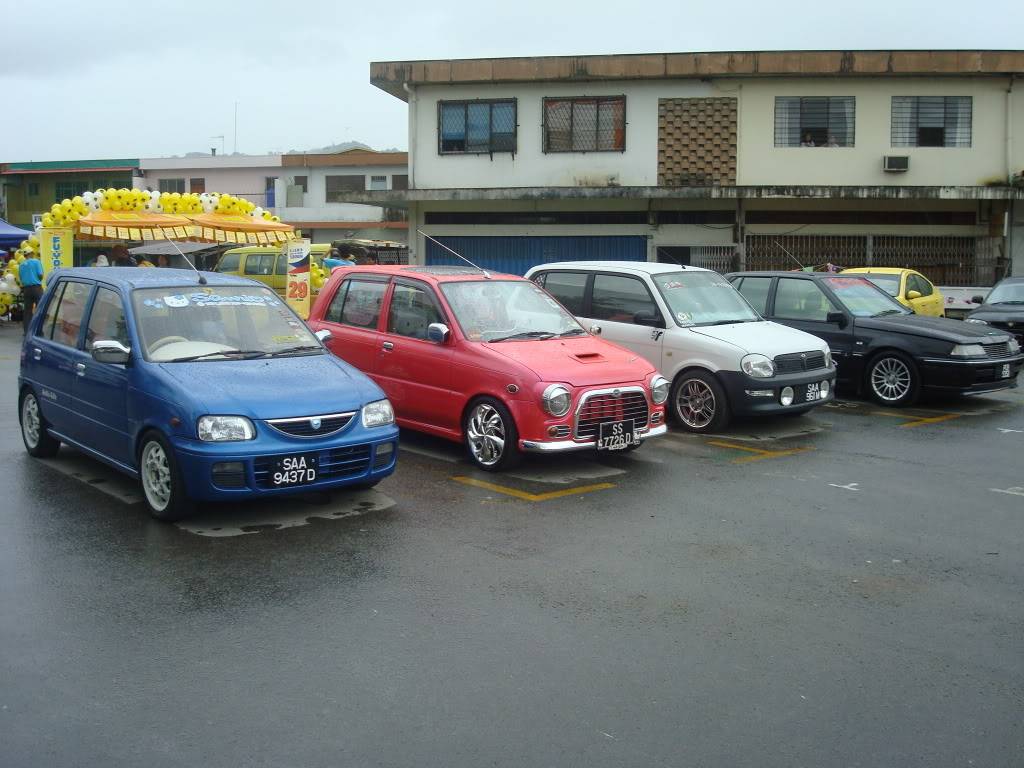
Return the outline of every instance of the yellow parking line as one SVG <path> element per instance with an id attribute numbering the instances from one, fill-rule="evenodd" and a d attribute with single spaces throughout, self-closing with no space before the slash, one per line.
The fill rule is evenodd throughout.
<path id="1" fill-rule="evenodd" d="M 513 488 L 463 476 L 453 476 L 451 479 L 459 483 L 492 491 L 517 498 L 525 501 L 540 502 L 573 495 L 578 495 L 590 492 L 608 489 L 615 487 L 613 483 L 601 483 L 538 494 L 533 494 Z"/>
<path id="2" fill-rule="evenodd" d="M 732 460 L 732 463 L 737 464 L 750 463 L 756 461 L 783 457 L 811 451 L 813 448 L 807 447 L 779 450 L 768 450 L 722 441 L 707 441 L 709 445 L 737 450 L 749 453 L 754 455 Z"/>
<path id="3" fill-rule="evenodd" d="M 946 414 L 928 417 L 920 416 L 914 416 L 913 414 L 897 413 L 889 411 L 873 411 L 872 414 L 877 415 L 910 420 L 903 424 L 899 425 L 902 428 L 909 428 L 923 426 L 948 421 L 959 418 L 962 414 Z"/>

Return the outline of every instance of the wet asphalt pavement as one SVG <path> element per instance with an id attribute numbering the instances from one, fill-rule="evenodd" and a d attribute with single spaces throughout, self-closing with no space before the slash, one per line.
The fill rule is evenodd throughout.
<path id="1" fill-rule="evenodd" d="M 213 508 L 181 527 L 150 521 L 129 483 L 65 450 L 52 464 L 31 460 L 20 445 L 15 406 L 19 328 L 0 324 L 0 531 L 0 766 L 733 766 L 1022 766 L 1024 751 L 1024 395 L 1014 392 L 884 413 L 864 402 L 819 409 L 809 417 L 739 425 L 719 439 L 672 435 L 628 455 L 530 460 L 514 475 L 483 475 L 462 462 L 457 447 L 406 433 L 398 472 L 372 493 L 259 507 Z"/>

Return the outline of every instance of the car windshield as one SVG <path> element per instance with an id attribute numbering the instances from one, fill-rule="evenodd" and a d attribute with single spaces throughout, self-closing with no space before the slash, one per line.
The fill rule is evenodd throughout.
<path id="1" fill-rule="evenodd" d="M 247 285 L 231 286 L 180 286 L 138 289 L 132 293 L 138 334 L 146 359 L 157 362 L 180 362 L 196 360 L 218 360 L 323 353 L 322 346 L 305 325 L 277 295 L 266 288 Z"/>
<path id="2" fill-rule="evenodd" d="M 841 304 L 855 317 L 874 317 L 874 316 L 911 314 L 911 312 L 896 301 L 872 282 L 862 277 L 837 275 L 825 279 L 825 283 L 832 291 Z"/>
<path id="3" fill-rule="evenodd" d="M 683 327 L 760 321 L 760 317 L 737 290 L 723 277 L 713 272 L 686 272 L 680 271 L 653 275 L 654 282 L 666 303 L 675 322 Z"/>
<path id="4" fill-rule="evenodd" d="M 896 274 L 869 274 L 865 277 L 871 282 L 883 290 L 891 296 L 895 297 L 899 294 L 900 276 Z"/>
<path id="5" fill-rule="evenodd" d="M 576 320 L 554 299 L 533 283 L 525 280 L 495 280 L 491 279 L 442 283 L 442 290 L 466 338 L 473 341 L 498 341 L 540 339 L 566 335 L 582 335 L 586 333 Z"/>
<path id="6" fill-rule="evenodd" d="M 1003 282 L 995 287 L 986 298 L 985 303 L 991 304 L 1002 303 L 1024 303 L 1024 282 Z"/>

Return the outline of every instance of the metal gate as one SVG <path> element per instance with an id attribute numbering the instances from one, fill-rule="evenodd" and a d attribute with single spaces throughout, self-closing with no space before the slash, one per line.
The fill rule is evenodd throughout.
<path id="1" fill-rule="evenodd" d="M 647 261 L 647 242 L 645 236 L 552 236 L 548 237 L 514 236 L 439 236 L 435 238 L 479 266 L 497 272 L 522 275 L 531 267 L 549 262 L 599 260 L 634 261 Z M 437 243 L 426 240 L 426 265 L 464 265 L 462 261 L 442 248 Z"/>

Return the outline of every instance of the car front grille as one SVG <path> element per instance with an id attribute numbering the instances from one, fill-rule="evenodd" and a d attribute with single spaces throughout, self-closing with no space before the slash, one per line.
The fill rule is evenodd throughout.
<path id="1" fill-rule="evenodd" d="M 317 482 L 358 476 L 366 473 L 370 465 L 372 449 L 370 444 L 362 444 L 318 452 L 318 463 Z M 283 454 L 279 456 L 261 456 L 254 461 L 254 477 L 256 485 L 261 488 L 273 487 L 270 476 L 275 460 L 291 454 Z"/>
<path id="2" fill-rule="evenodd" d="M 820 351 L 810 351 L 812 352 L 793 353 L 781 355 L 774 358 L 775 369 L 777 374 L 787 374 L 820 369 L 826 367 L 824 353 Z"/>
<path id="3" fill-rule="evenodd" d="M 649 412 L 646 394 L 641 389 L 634 388 L 610 391 L 602 390 L 591 393 L 585 393 L 577 412 L 575 434 L 576 439 L 593 440 L 598 438 L 601 424 L 630 419 L 634 421 L 634 430 L 642 429 L 648 426 Z"/>
<path id="4" fill-rule="evenodd" d="M 993 359 L 997 359 L 1010 357 L 1009 342 L 998 342 L 1000 343 L 982 344 L 988 358 Z"/>
<path id="5" fill-rule="evenodd" d="M 355 412 L 349 412 L 305 417 L 267 420 L 267 424 L 277 431 L 292 437 L 311 438 L 328 436 L 341 431 L 350 423 L 355 415 Z"/>

